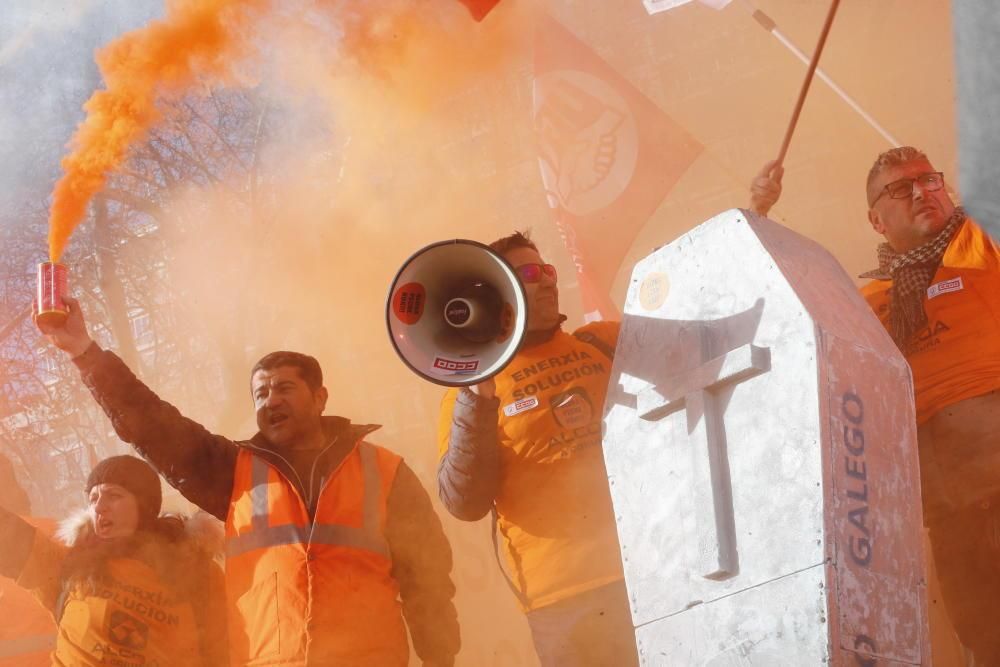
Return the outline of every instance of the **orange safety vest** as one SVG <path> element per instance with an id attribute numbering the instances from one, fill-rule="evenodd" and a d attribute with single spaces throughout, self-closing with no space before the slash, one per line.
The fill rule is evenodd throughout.
<path id="1" fill-rule="evenodd" d="M 226 521 L 226 577 L 232 661 L 234 665 L 369 665 L 406 667 L 410 652 L 385 531 L 388 498 L 401 457 L 362 440 L 352 449 L 320 490 L 314 521 L 310 521 L 307 507 L 294 485 L 273 465 L 245 445 L 237 456 L 231 505 Z"/>
<path id="2" fill-rule="evenodd" d="M 915 346 L 906 356 L 913 373 L 917 421 L 921 425 L 944 407 L 1000 388 L 1000 247 L 971 219 L 961 226 L 948 248 L 923 300 L 929 324 L 915 335 Z M 877 280 L 862 286 L 862 293 L 883 324 L 888 328 L 891 280 Z"/>

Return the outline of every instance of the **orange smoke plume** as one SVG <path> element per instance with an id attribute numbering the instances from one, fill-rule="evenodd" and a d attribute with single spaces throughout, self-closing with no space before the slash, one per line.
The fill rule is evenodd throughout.
<path id="1" fill-rule="evenodd" d="M 51 261 L 58 261 L 73 230 L 84 217 L 88 203 L 104 186 L 108 175 L 126 159 L 130 147 L 142 138 L 159 117 L 157 102 L 160 98 L 185 94 L 195 83 L 224 81 L 230 74 L 232 63 L 248 53 L 248 34 L 254 14 L 265 8 L 270 0 L 167 0 L 166 17 L 125 35 L 98 52 L 97 59 L 106 89 L 95 92 L 83 107 L 88 115 L 78 128 L 70 144 L 72 151 L 61 163 L 65 173 L 55 186 L 49 224 L 49 251 Z"/>

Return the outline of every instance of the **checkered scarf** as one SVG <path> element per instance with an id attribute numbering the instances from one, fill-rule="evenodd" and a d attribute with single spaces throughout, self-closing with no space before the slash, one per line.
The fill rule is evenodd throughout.
<path id="1" fill-rule="evenodd" d="M 933 240 L 905 253 L 896 253 L 887 242 L 880 244 L 877 251 L 879 265 L 878 269 L 861 274 L 861 278 L 891 279 L 893 284 L 890 290 L 890 332 L 899 349 L 905 353 L 909 350 L 912 336 L 926 325 L 928 321 L 924 305 L 924 296 L 949 244 L 966 217 L 965 211 L 957 206 L 945 227 Z"/>

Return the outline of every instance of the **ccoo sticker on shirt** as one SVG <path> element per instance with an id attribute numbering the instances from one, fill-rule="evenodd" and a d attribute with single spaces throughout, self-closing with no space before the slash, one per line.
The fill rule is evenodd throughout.
<path id="1" fill-rule="evenodd" d="M 927 298 L 932 299 L 942 294 L 959 291 L 963 289 L 963 284 L 961 276 L 952 279 L 941 281 L 930 286 L 927 290 Z"/>
<path id="2" fill-rule="evenodd" d="M 504 406 L 503 411 L 506 416 L 511 417 L 534 408 L 538 406 L 539 402 L 537 397 L 532 396 L 530 397 L 518 400 L 513 403 Z"/>

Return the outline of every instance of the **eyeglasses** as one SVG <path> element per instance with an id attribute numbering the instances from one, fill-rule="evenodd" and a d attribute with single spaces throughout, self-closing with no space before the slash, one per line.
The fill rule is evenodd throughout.
<path id="1" fill-rule="evenodd" d="M 520 265 L 515 269 L 521 280 L 525 283 L 538 283 L 542 278 L 543 274 L 548 276 L 554 280 L 558 279 L 556 268 L 550 264 L 529 263 Z"/>
<path id="2" fill-rule="evenodd" d="M 943 172 L 929 172 L 918 176 L 915 178 L 906 178 L 895 181 L 886 185 L 876 199 L 872 202 L 872 206 L 884 195 L 888 193 L 891 199 L 902 199 L 912 196 L 914 182 L 918 183 L 922 190 L 930 192 L 940 190 L 944 184 Z"/>

